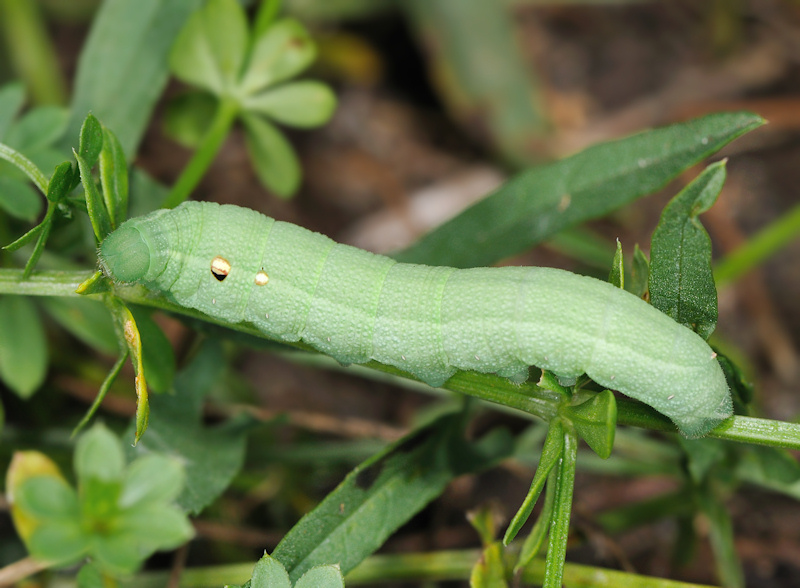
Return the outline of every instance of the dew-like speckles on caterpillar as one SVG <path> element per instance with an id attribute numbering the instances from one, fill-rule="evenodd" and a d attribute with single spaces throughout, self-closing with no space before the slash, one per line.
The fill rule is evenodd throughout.
<path id="1" fill-rule="evenodd" d="M 630 293 L 602 281 L 551 268 L 519 267 L 459 269 L 399 263 L 389 258 L 335 242 L 324 236 L 241 207 L 189 201 L 173 210 L 162 210 L 128 221 L 105 239 L 100 248 L 101 263 L 107 274 L 119 282 L 136 282 L 169 295 L 178 303 L 231 323 L 247 321 L 268 336 L 286 341 L 302 341 L 346 364 L 375 360 L 401 368 L 433 386 L 440 386 L 459 369 L 495 373 L 518 382 L 526 380 L 531 365 L 551 371 L 565 381 L 585 373 L 600 384 L 646 403 L 673 420 L 683 433 L 691 437 L 701 436 L 732 413 L 729 389 L 714 353 L 702 338 Z"/>

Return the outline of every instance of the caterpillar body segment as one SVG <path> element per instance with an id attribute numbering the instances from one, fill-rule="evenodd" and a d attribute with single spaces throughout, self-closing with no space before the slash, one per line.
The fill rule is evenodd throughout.
<path id="1" fill-rule="evenodd" d="M 498 374 L 518 382 L 526 380 L 531 364 L 569 380 L 585 373 L 600 384 L 642 401 L 672 419 L 685 436 L 702 436 L 733 412 L 726 380 L 712 350 L 701 337 L 633 295 L 599 280 L 552 268 L 520 267 L 459 269 L 399 263 L 387 257 L 337 243 L 322 235 L 236 206 L 190 201 L 173 210 L 164 210 L 127 221 L 101 244 L 100 256 L 105 272 L 118 281 L 139 283 L 172 296 L 176 302 L 227 322 L 248 322 L 267 335 L 286 341 L 303 341 L 343 363 L 364 363 L 372 359 L 403 369 L 433 386 L 440 386 L 459 369 Z"/>

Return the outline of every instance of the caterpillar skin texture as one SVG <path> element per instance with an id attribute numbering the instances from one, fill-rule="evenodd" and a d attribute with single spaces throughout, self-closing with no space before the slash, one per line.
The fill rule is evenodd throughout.
<path id="1" fill-rule="evenodd" d="M 671 419 L 687 437 L 700 437 L 733 412 L 726 380 L 712 350 L 701 337 L 633 295 L 606 282 L 552 268 L 518 267 L 460 269 L 399 263 L 387 257 L 337 243 L 323 235 L 239 207 L 205 202 L 187 202 L 172 210 L 162 210 L 125 222 L 102 243 L 99 256 L 106 273 L 119 282 L 136 282 L 168 294 L 178 303 L 231 323 L 247 322 L 274 339 L 305 342 L 345 364 L 364 363 L 372 359 L 404 369 L 432 386 L 440 386 L 459 369 L 498 374 L 519 383 L 526 380 L 531 364 L 569 380 L 584 373 L 600 384 L 648 404 Z"/>

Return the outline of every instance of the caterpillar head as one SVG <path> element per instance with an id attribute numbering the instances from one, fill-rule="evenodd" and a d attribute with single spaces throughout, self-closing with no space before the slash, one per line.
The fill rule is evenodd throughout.
<path id="1" fill-rule="evenodd" d="M 114 280 L 127 283 L 143 281 L 151 266 L 151 248 L 141 231 L 137 228 L 126 223 L 118 229 L 107 236 L 100 246 L 99 255 L 104 272 Z"/>

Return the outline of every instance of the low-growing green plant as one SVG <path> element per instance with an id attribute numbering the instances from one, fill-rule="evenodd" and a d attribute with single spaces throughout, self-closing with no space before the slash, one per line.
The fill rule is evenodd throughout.
<path id="1" fill-rule="evenodd" d="M 553 297 L 553 315 L 566 318 L 541 330 L 568 345 L 618 345 L 625 349 L 587 375 L 536 369 L 524 384 L 492 373 L 495 363 L 479 364 L 474 372 L 455 362 L 441 387 L 538 421 L 519 436 L 495 426 L 477 438 L 466 433 L 482 404 L 470 401 L 447 407 L 401 439 L 373 450 L 257 564 L 225 569 L 226 580 L 254 588 L 329 586 L 391 578 L 468 579 L 474 587 L 534 583 L 552 588 L 589 582 L 604 586 L 663 585 L 661 580 L 619 572 L 574 566 L 566 562 L 575 474 L 579 465 L 599 471 L 668 475 L 677 481 L 676 489 L 656 499 L 602 514 L 598 523 L 612 533 L 658 517 L 674 516 L 688 536 L 694 516 L 705 517 L 721 583 L 733 587 L 744 585 L 734 548 L 732 526 L 722 501 L 745 482 L 798 498 L 799 465 L 785 450 L 800 447 L 800 426 L 750 416 L 753 391 L 737 365 L 718 351 L 702 359 L 725 376 L 736 414 L 714 413 L 718 390 L 688 384 L 676 392 L 656 381 L 633 400 L 613 395 L 615 375 L 650 370 L 665 359 L 642 351 L 640 361 L 625 362 L 633 305 L 610 305 L 620 316 L 587 334 L 578 308 L 584 282 L 577 278 L 565 286 L 571 296 Z M 212 426 L 203 421 L 203 402 L 224 375 L 225 356 L 214 338 L 195 346 L 190 360 L 178 370 L 170 344 L 150 314 L 162 310 L 223 334 L 270 341 L 287 356 L 340 370 L 338 362 L 321 355 L 309 360 L 308 350 L 316 348 L 353 363 L 349 342 L 306 341 L 213 311 L 241 263 L 253 264 L 249 290 L 281 283 L 269 268 L 237 249 L 223 255 L 210 235 L 195 231 L 182 249 L 169 242 L 112 248 L 108 237 L 161 217 L 125 225 L 129 209 L 152 210 L 168 191 L 129 169 L 123 145 L 134 145 L 142 130 L 140 103 L 134 116 L 117 130 L 92 114 L 83 119 L 72 159 L 39 163 L 30 145 L 49 146 L 59 135 L 45 125 L 30 123 L 30 140 L 8 131 L 0 155 L 17 186 L 27 176 L 48 207 L 38 226 L 27 228 L 26 196 L 9 198 L 17 219 L 0 218 L 8 243 L 0 272 L 0 377 L 19 397 L 35 402 L 47 368 L 46 342 L 39 307 L 83 341 L 117 358 L 76 431 L 88 424 L 129 358 L 134 368 L 138 410 L 124 437 L 136 445 L 125 451 L 111 431 L 97 424 L 79 438 L 74 453 L 75 489 L 65 479 L 52 459 L 39 452 L 19 452 L 8 472 L 6 488 L 18 534 L 41 568 L 87 562 L 76 577 L 81 586 L 111 585 L 138 570 L 153 551 L 176 547 L 193 536 L 186 517 L 212 505 L 242 470 L 248 436 L 260 428 L 247 412 Z M 203 174 L 237 116 L 244 123 L 255 164 L 265 184 L 284 196 L 296 187 L 300 171 L 289 145 L 268 120 L 300 126 L 322 124 L 336 104 L 330 89 L 316 82 L 288 81 L 310 64 L 315 52 L 308 33 L 297 21 L 276 19 L 277 2 L 262 2 L 251 26 L 234 0 L 210 0 L 202 8 L 168 11 L 165 4 L 154 3 L 175 38 L 168 51 L 174 75 L 203 91 L 180 98 L 168 118 L 174 133 L 199 149 L 165 200 L 170 207 L 182 202 Z M 414 264 L 415 281 L 432 266 L 485 267 L 649 194 L 764 121 L 755 114 L 740 112 L 712 115 L 598 145 L 560 161 L 521 172 L 484 199 L 393 258 Z M 667 326 L 694 331 L 702 349 L 717 324 L 717 307 L 710 243 L 698 217 L 715 202 L 726 176 L 726 162 L 712 163 L 665 207 L 646 256 L 636 247 L 627 277 L 620 243 L 602 291 L 651 301 Z M 486 470 L 511 457 L 537 465 L 529 492 L 500 540 L 490 510 L 472 515 L 482 550 L 375 557 L 371 555 L 400 527 L 442 493 L 454 477 Z M 183 300 L 176 288 L 144 279 L 146 287 L 128 285 L 111 254 L 135 265 L 148 257 L 193 254 L 207 246 L 212 254 L 200 264 L 194 292 L 211 298 L 211 311 Z M 402 386 L 415 387 L 435 369 L 404 370 L 367 356 L 349 370 L 373 379 L 389 375 Z M 693 409 L 706 425 L 684 431 L 707 437 L 691 440 L 681 437 L 663 406 L 665 390 Z M 81 67 L 97 67 L 96 76 L 81 75 L 80 104 L 101 81 L 106 56 L 90 43 Z M 500 315 L 489 298 L 472 315 L 466 306 L 457 310 L 478 325 L 519 319 L 513 310 Z M 111 0 L 97 21 L 107 24 L 114 14 L 133 14 L 134 0 Z M 22 105 L 18 87 L 0 91 L 0 104 Z M 318 324 L 337 336 L 336 312 L 323 314 Z M 262 220 L 235 224 L 228 219 L 225 231 L 258 229 Z M 262 312 L 288 311 L 300 296 L 288 297 Z M 478 291 L 496 270 L 481 270 L 469 286 Z M 729 269 L 728 277 L 765 257 L 764 251 Z M 543 493 L 542 508 L 529 532 L 524 526 Z M 134 53 L 135 62 L 166 68 L 163 62 Z M 97 271 L 96 250 L 102 244 L 106 272 Z M 661 441 L 643 436 L 639 428 L 665 433 Z M 132 581 L 162 581 L 140 571 Z M 8 128 L 43 115 L 31 111 Z M 363 328 L 378 310 L 356 317 Z M 338 275 L 368 264 L 343 264 Z M 676 363 L 694 361 L 674 350 Z M 568 353 L 554 345 L 546 357 Z M 354 295 L 345 302 L 356 308 L 362 299 Z M 420 342 L 399 340 L 413 352 Z M 771 239 L 771 252 L 787 240 Z M 193 276 L 191 264 L 178 277 Z M 593 452 L 578 450 L 582 439 Z"/>
<path id="2" fill-rule="evenodd" d="M 102 425 L 96 425 L 79 439 L 75 449 L 74 468 L 78 488 L 71 487 L 50 459 L 39 452 L 17 452 L 7 473 L 6 487 L 16 528 L 33 558 L 53 566 L 70 565 L 89 557 L 97 570 L 112 577 L 130 574 L 138 570 L 146 558 L 156 551 L 175 548 L 193 537 L 193 529 L 185 514 L 172 503 L 182 490 L 184 482 L 183 467 L 175 460 L 156 454 L 139 457 L 126 466 L 122 446 L 118 438 Z"/>

